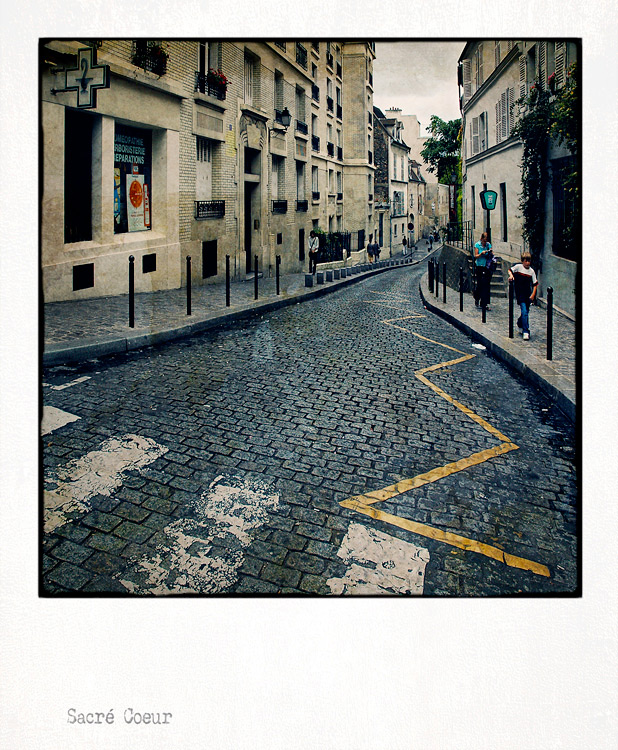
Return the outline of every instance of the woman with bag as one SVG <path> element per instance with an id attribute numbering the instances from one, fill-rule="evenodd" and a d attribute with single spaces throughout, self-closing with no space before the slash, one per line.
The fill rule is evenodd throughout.
<path id="1" fill-rule="evenodd" d="M 489 309 L 491 270 L 487 266 L 487 259 L 493 257 L 491 250 L 491 245 L 488 241 L 488 237 L 487 233 L 482 233 L 479 241 L 474 246 L 475 271 L 476 279 L 476 286 L 474 294 L 475 304 L 478 307 Z"/>

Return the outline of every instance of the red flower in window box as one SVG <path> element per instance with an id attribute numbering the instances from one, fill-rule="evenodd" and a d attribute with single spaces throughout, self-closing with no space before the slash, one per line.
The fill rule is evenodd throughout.
<path id="1" fill-rule="evenodd" d="M 220 88 L 226 88 L 229 82 L 227 78 L 224 74 L 220 69 L 209 69 L 206 77 L 208 85 L 214 86 Z"/>

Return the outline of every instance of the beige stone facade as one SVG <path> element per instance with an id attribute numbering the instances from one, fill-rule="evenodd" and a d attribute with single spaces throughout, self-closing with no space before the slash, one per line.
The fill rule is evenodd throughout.
<path id="1" fill-rule="evenodd" d="M 274 273 L 275 257 L 280 254 L 282 272 L 306 271 L 308 231 L 318 226 L 326 231 L 352 231 L 361 251 L 375 227 L 372 205 L 372 67 L 375 46 L 368 42 L 157 41 L 105 40 L 95 43 L 55 40 L 41 45 L 42 179 L 41 250 L 44 301 L 67 300 L 127 293 L 129 256 L 135 257 L 135 291 L 175 288 L 186 283 L 186 257 L 191 256 L 192 284 L 225 282 L 226 255 L 234 278 L 239 279 L 251 272 L 257 255 L 259 273 Z M 109 66 L 110 86 L 99 90 L 95 108 L 79 110 L 75 91 L 64 91 L 66 70 L 76 69 L 78 49 L 96 47 L 97 64 Z M 143 184 L 144 212 L 136 223 L 127 199 L 131 169 Z M 290 125 L 281 122 L 289 112 Z"/>

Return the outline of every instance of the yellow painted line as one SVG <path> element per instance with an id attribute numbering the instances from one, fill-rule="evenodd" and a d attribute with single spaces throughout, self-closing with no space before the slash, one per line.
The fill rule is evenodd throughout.
<path id="1" fill-rule="evenodd" d="M 369 505 L 364 505 L 351 498 L 340 503 L 340 505 L 373 518 L 412 532 L 421 536 L 439 541 L 466 551 L 476 552 L 512 567 L 528 570 L 539 575 L 550 577 L 549 569 L 540 563 L 512 555 L 496 547 L 404 518 L 390 514 Z"/>
<path id="2" fill-rule="evenodd" d="M 385 307 L 392 309 L 399 310 L 404 310 L 404 308 L 393 305 L 386 302 L 380 302 L 372 300 L 365 300 L 366 304 L 370 304 Z M 415 313 L 400 319 L 415 318 L 421 318 L 426 316 L 422 314 Z M 398 320 L 397 318 L 393 320 Z"/>
<path id="3" fill-rule="evenodd" d="M 458 409 L 501 442 L 498 446 L 478 452 L 456 461 L 404 480 L 387 487 L 351 497 L 341 502 L 341 506 L 420 535 L 466 550 L 479 553 L 512 567 L 528 570 L 536 574 L 549 577 L 549 569 L 542 564 L 509 554 L 496 547 L 433 527 L 391 514 L 373 507 L 377 502 L 383 502 L 427 484 L 434 482 L 518 448 L 510 439 L 469 408 L 455 399 L 428 379 L 425 374 L 473 359 L 475 355 L 465 353 L 453 347 L 437 341 L 395 324 L 395 321 L 401 321 L 425 316 L 414 314 L 399 318 L 385 320 L 381 322 L 462 355 L 461 357 L 422 368 L 415 372 L 415 376 L 436 393 Z"/>

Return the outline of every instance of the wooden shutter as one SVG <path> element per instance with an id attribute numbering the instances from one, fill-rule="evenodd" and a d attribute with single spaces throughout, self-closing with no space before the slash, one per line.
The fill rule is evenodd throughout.
<path id="1" fill-rule="evenodd" d="M 471 94 L 471 62 L 468 58 L 463 61 L 463 84 L 464 102 L 470 98 Z"/>
<path id="2" fill-rule="evenodd" d="M 562 87 L 565 82 L 565 78 L 566 46 L 565 42 L 556 42 L 555 51 L 555 64 L 556 82 L 557 88 Z"/>
<path id="3" fill-rule="evenodd" d="M 501 100 L 498 100 L 495 105 L 496 121 L 496 144 L 500 143 L 502 139 L 502 113 Z"/>
<path id="4" fill-rule="evenodd" d="M 478 86 L 481 86 L 484 80 L 483 73 L 483 45 L 480 43 L 477 51 L 478 55 Z"/>
<path id="5" fill-rule="evenodd" d="M 508 137 L 507 126 L 508 100 L 508 88 L 501 96 L 500 104 L 501 110 L 501 139 L 503 140 Z"/>
<path id="6" fill-rule="evenodd" d="M 515 101 L 515 88 L 511 86 L 508 90 L 508 110 L 506 114 L 507 120 L 507 136 L 510 137 L 514 124 L 514 119 L 515 115 L 513 109 Z"/>
<path id="7" fill-rule="evenodd" d="M 513 49 L 514 43 L 514 41 L 513 40 L 509 40 L 507 43 L 507 52 L 509 52 Z"/>
<path id="8" fill-rule="evenodd" d="M 251 105 L 253 102 L 253 61 L 249 56 L 245 56 L 244 65 L 244 100 L 246 103 Z"/>
<path id="9" fill-rule="evenodd" d="M 547 42 L 539 42 L 539 76 L 542 89 L 547 89 L 548 86 L 547 81 L 547 56 L 546 52 L 547 48 Z"/>
<path id="10" fill-rule="evenodd" d="M 474 155 L 479 152 L 479 118 L 475 117 L 472 121 L 472 154 Z"/>
<path id="11" fill-rule="evenodd" d="M 494 48 L 495 56 L 495 66 L 496 68 L 500 65 L 501 54 L 500 41 L 496 41 L 495 44 L 495 50 Z"/>
<path id="12" fill-rule="evenodd" d="M 527 92 L 526 81 L 526 55 L 520 55 L 519 60 L 519 82 L 520 98 L 524 98 Z"/>

